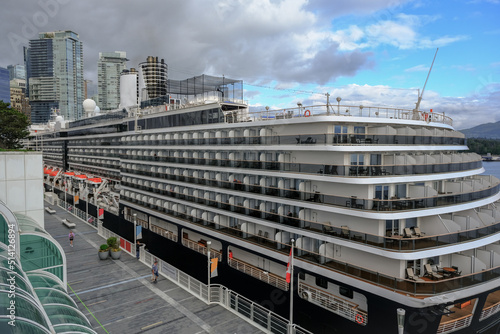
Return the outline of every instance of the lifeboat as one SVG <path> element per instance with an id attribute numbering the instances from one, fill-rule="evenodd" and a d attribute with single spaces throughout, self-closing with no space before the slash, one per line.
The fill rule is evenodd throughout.
<path id="1" fill-rule="evenodd" d="M 75 173 L 73 172 L 66 172 L 63 174 L 67 177 L 74 177 L 75 175 Z"/>
<path id="2" fill-rule="evenodd" d="M 102 179 L 100 178 L 89 178 L 88 181 L 95 184 L 99 184 L 102 183 Z"/>
<path id="3" fill-rule="evenodd" d="M 87 178 L 87 176 L 83 174 L 79 174 L 81 175 L 75 175 L 75 178 L 82 180 L 86 180 Z"/>
<path id="4" fill-rule="evenodd" d="M 57 175 L 59 172 L 60 171 L 55 169 L 53 170 L 48 174 L 53 177 Z"/>

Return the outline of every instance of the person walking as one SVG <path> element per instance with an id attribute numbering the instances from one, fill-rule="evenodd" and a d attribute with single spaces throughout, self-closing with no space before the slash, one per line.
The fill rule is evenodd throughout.
<path id="1" fill-rule="evenodd" d="M 159 277 L 158 268 L 158 262 L 159 261 L 155 260 L 153 265 L 152 268 L 152 277 L 151 281 L 154 283 L 157 283 L 158 275 Z"/>
<path id="2" fill-rule="evenodd" d="M 70 246 L 73 247 L 73 242 L 75 234 L 74 234 L 72 230 L 70 230 L 69 235 Z"/>
<path id="3" fill-rule="evenodd" d="M 140 247 L 144 244 L 140 243 L 137 239 L 136 246 L 136 257 L 139 261 L 140 257 Z"/>

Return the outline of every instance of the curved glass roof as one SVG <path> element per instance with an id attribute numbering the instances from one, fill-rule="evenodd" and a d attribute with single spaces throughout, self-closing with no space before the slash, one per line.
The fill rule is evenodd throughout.
<path id="1" fill-rule="evenodd" d="M 91 329 L 90 328 L 79 325 L 73 324 L 60 324 L 54 326 L 54 330 L 58 333 L 79 333 L 92 334 L 96 334 L 98 333 Z"/>
<path id="2" fill-rule="evenodd" d="M 65 288 L 64 287 L 60 281 L 55 278 L 49 277 L 45 275 L 41 275 L 40 273 L 30 273 L 27 275 L 30 282 L 34 289 L 41 287 L 49 287 L 57 289 L 61 291 L 66 292 Z"/>
<path id="3" fill-rule="evenodd" d="M 79 324 L 85 326 L 90 326 L 90 324 L 86 317 L 79 311 L 73 308 L 66 305 L 58 304 L 51 304 L 49 305 L 45 305 L 45 310 L 49 318 L 53 325 L 62 324 Z"/>
<path id="4" fill-rule="evenodd" d="M 63 304 L 71 306 L 76 308 L 77 306 L 74 300 L 70 296 L 63 292 L 59 290 L 50 288 L 36 288 L 35 291 L 42 305 L 49 304 Z"/>
<path id="5" fill-rule="evenodd" d="M 0 333 L 5 334 L 51 334 L 49 330 L 36 323 L 31 322 L 23 319 L 16 318 L 15 327 L 9 324 L 10 319 L 0 318 Z"/>
<path id="6" fill-rule="evenodd" d="M 41 325 L 46 328 L 49 328 L 49 325 L 45 316 L 39 305 L 32 301 L 21 295 L 16 295 L 15 300 L 15 311 L 16 319 L 23 318 L 28 319 L 37 323 Z M 12 299 L 9 296 L 9 291 L 0 291 L 0 316 L 7 316 L 10 314 L 8 308 Z"/>
<path id="7" fill-rule="evenodd" d="M 66 277 L 65 267 L 66 263 L 65 255 L 57 241 L 32 219 L 22 214 L 17 213 L 12 216 L 9 209 L 0 205 L 0 334 L 40 334 L 69 333 L 96 334 L 87 318 L 78 308 L 74 300 L 67 294 L 65 281 Z M 16 240 L 15 250 L 10 253 L 7 245 L 9 228 L 6 217 L 10 217 L 9 224 L 15 224 Z M 11 326 L 8 308 L 11 304 L 12 296 L 10 296 L 12 281 L 15 281 L 15 326 Z M 4 216 L 6 209 L 10 215 Z"/>

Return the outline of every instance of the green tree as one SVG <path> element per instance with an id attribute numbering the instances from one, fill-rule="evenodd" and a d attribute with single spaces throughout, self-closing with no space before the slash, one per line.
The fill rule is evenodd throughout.
<path id="1" fill-rule="evenodd" d="M 2 101 L 0 101 L 0 149 L 17 149 L 22 147 L 20 141 L 25 138 L 29 135 L 28 127 L 30 123 L 29 122 L 27 116 L 21 113 L 16 110 L 9 107 L 10 103 L 5 103 Z"/>

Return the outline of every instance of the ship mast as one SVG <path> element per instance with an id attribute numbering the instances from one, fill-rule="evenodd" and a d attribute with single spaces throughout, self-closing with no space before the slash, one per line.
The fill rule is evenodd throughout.
<path id="1" fill-rule="evenodd" d="M 438 52 L 439 48 L 437 48 L 430 68 L 425 82 L 422 90 L 421 94 L 419 94 L 415 109 L 414 110 L 413 116 L 414 119 L 418 119 L 418 112 L 422 98 L 423 94 L 425 90 L 426 85 L 430 75 L 434 62 Z"/>

